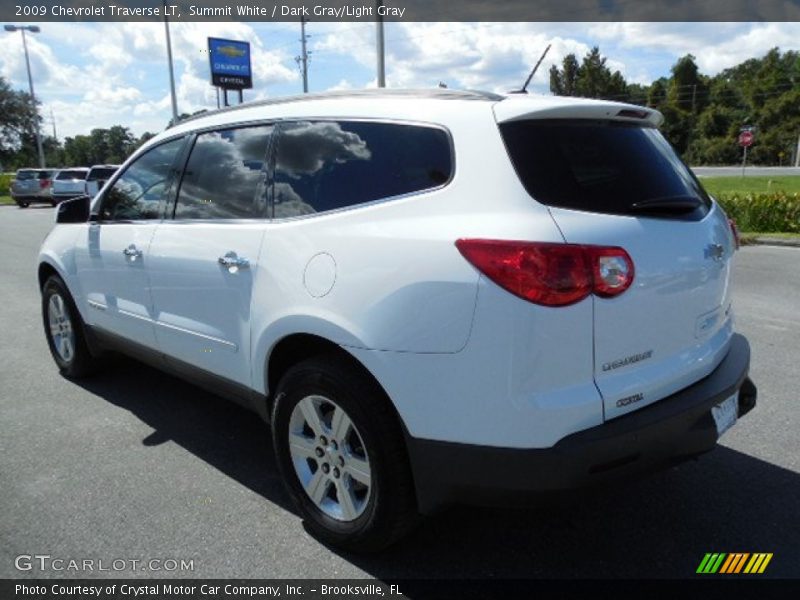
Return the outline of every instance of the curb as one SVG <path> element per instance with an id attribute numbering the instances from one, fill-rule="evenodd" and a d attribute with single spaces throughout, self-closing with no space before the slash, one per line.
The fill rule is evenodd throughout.
<path id="1" fill-rule="evenodd" d="M 772 246 L 793 247 L 800 248 L 800 237 L 796 238 L 777 238 L 764 236 L 760 236 L 755 238 L 743 238 L 743 245 L 763 245 Z"/>

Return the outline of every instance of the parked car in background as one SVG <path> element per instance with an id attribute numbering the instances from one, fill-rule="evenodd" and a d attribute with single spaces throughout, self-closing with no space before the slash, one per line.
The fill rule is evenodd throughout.
<path id="1" fill-rule="evenodd" d="M 39 202 L 52 203 L 51 192 L 53 177 L 56 171 L 49 169 L 30 169 L 20 169 L 16 172 L 15 177 L 11 182 L 10 193 L 12 198 L 21 209 L 27 207 L 32 203 Z"/>
<path id="2" fill-rule="evenodd" d="M 85 167 L 67 168 L 59 171 L 54 180 L 52 187 L 52 198 L 53 206 L 64 200 L 70 199 L 86 193 L 85 185 L 89 169 Z"/>
<path id="3" fill-rule="evenodd" d="M 110 177 L 116 172 L 120 165 L 107 165 L 95 165 L 91 167 L 86 178 L 85 187 L 85 193 L 91 197 L 94 197 Z"/>

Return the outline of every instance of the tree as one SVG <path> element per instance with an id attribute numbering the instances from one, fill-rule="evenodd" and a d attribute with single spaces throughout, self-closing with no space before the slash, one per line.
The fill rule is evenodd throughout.
<path id="1" fill-rule="evenodd" d="M 607 59 L 601 55 L 598 47 L 593 47 L 579 64 L 574 54 L 567 55 L 563 60 L 561 70 L 554 64 L 550 71 L 550 88 L 552 92 L 559 95 L 609 99 L 614 100 L 625 100 L 628 96 L 628 85 L 620 71 L 611 72 L 605 64 Z"/>
<path id="2" fill-rule="evenodd" d="M 74 137 L 66 137 L 64 143 L 64 164 L 70 166 L 89 166 L 97 163 L 92 159 L 94 158 L 90 136 L 77 135 Z"/>
<path id="3" fill-rule="evenodd" d="M 18 167 L 27 165 L 20 162 L 22 160 L 29 160 L 31 165 L 38 163 L 36 156 L 35 133 L 37 122 L 41 120 L 29 94 L 19 91 L 12 90 L 4 78 L 0 77 L 0 161 Z M 23 155 L 17 156 L 23 150 Z M 33 159 L 28 159 L 29 154 Z"/>
<path id="4" fill-rule="evenodd" d="M 108 129 L 96 128 L 91 131 L 89 135 L 78 135 L 65 139 L 64 150 L 66 164 L 73 166 L 81 165 L 86 166 L 105 163 L 118 164 L 122 162 L 138 147 L 137 140 L 127 127 L 116 125 Z"/>
<path id="5" fill-rule="evenodd" d="M 140 147 L 148 141 L 157 135 L 157 134 L 149 132 L 144 132 L 135 143 L 135 147 L 134 150 Z"/>
<path id="6" fill-rule="evenodd" d="M 648 91 L 648 98 L 647 105 L 653 108 L 658 108 L 667 102 L 667 90 L 668 80 L 664 78 L 660 78 L 652 83 Z"/>
<path id="7" fill-rule="evenodd" d="M 632 103 L 644 106 L 648 104 L 648 96 L 649 88 L 650 87 L 638 84 L 628 84 L 628 101 Z"/>
<path id="8" fill-rule="evenodd" d="M 576 95 L 576 85 L 578 74 L 580 67 L 574 54 L 569 54 L 562 60 L 562 71 L 555 65 L 552 66 L 550 72 L 550 89 L 555 95 L 572 96 Z"/>
<path id="9" fill-rule="evenodd" d="M 671 69 L 672 76 L 670 80 L 669 95 L 669 100 L 682 111 L 699 112 L 705 106 L 707 94 L 707 84 L 701 76 L 693 55 L 688 54 L 681 58 L 677 62 Z"/>

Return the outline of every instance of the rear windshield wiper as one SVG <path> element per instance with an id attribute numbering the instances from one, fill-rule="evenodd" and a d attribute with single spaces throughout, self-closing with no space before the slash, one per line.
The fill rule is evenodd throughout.
<path id="1" fill-rule="evenodd" d="M 671 197 L 664 197 L 648 199 L 634 203 L 630 207 L 631 211 L 642 212 L 672 212 L 677 213 L 690 212 L 702 206 L 702 202 L 699 198 L 691 196 L 675 196 Z"/>

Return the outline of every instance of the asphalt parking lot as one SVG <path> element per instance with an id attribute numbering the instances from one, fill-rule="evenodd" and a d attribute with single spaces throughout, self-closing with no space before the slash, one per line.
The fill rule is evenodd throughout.
<path id="1" fill-rule="evenodd" d="M 766 576 L 800 578 L 800 398 L 800 248 L 744 247 L 737 257 L 734 305 L 740 331 L 749 337 L 753 350 L 752 376 L 759 389 L 759 406 L 724 437 L 720 447 L 708 456 L 624 487 L 580 495 L 562 504 L 525 511 L 457 508 L 426 521 L 412 536 L 380 556 L 349 556 L 323 547 L 305 532 L 278 480 L 267 428 L 256 416 L 184 382 L 132 361 L 120 361 L 104 374 L 77 384 L 60 377 L 49 355 L 41 328 L 35 271 L 37 248 L 52 225 L 53 209 L 0 207 L 0 289 L 2 293 L 0 363 L 0 577 L 146 576 L 303 578 L 466 578 L 691 577 L 706 552 L 774 552 Z M 71 573 L 55 571 L 18 571 L 13 564 L 18 555 L 39 553 L 67 559 L 192 559 L 192 572 Z"/>

